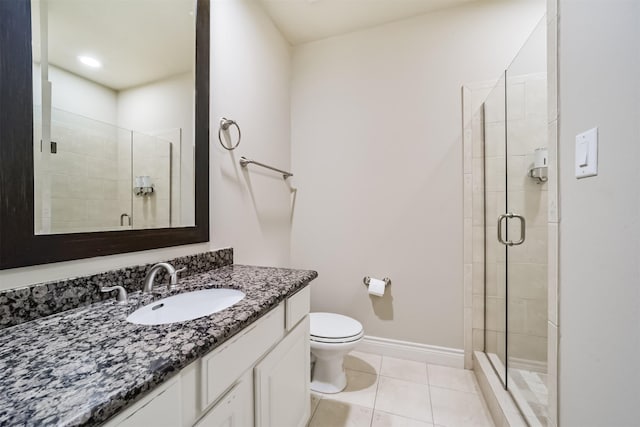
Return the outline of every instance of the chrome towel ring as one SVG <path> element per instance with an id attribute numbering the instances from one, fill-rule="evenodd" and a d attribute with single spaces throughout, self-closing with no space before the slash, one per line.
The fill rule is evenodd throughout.
<path id="1" fill-rule="evenodd" d="M 225 150 L 231 151 L 238 147 L 240 143 L 241 139 L 241 131 L 239 125 L 233 120 L 222 117 L 220 120 L 220 124 L 218 132 L 218 138 L 221 145 Z M 235 145 L 231 147 L 226 146 L 222 140 L 221 133 L 228 130 L 230 126 L 235 126 L 238 131 L 238 139 Z"/>

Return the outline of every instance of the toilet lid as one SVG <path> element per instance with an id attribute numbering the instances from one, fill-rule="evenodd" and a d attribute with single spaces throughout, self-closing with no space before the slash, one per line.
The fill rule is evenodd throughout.
<path id="1" fill-rule="evenodd" d="M 333 313 L 310 313 L 310 335 L 315 337 L 330 338 L 343 338 L 352 337 L 361 334 L 363 330 L 362 324 L 356 320 L 349 317 Z"/>

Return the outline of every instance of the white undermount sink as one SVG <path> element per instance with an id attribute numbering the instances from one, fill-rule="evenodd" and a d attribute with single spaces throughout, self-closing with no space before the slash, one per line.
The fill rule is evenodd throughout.
<path id="1" fill-rule="evenodd" d="M 201 290 L 179 294 L 155 301 L 140 308 L 129 315 L 126 319 L 130 323 L 145 325 L 154 325 L 167 324 L 191 320 L 215 313 L 225 309 L 235 304 L 244 298 L 245 294 L 240 291 L 232 289 L 205 289 Z"/>

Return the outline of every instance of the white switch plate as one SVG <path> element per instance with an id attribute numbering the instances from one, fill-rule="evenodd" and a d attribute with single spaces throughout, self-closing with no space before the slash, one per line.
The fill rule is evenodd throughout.
<path id="1" fill-rule="evenodd" d="M 576 135 L 575 158 L 575 170 L 576 178 L 580 179 L 597 175 L 598 157 L 598 131 L 597 127 Z"/>

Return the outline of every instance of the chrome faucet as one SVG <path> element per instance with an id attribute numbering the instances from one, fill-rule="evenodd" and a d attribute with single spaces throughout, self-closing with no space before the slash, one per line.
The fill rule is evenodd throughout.
<path id="1" fill-rule="evenodd" d="M 155 265 L 148 271 L 146 276 L 144 280 L 143 293 L 152 293 L 153 289 L 154 281 L 157 274 L 160 270 L 165 269 L 170 277 L 170 281 L 167 285 L 168 290 L 172 290 L 178 282 L 178 273 L 186 270 L 186 267 L 176 270 L 171 264 L 164 262 Z"/>

